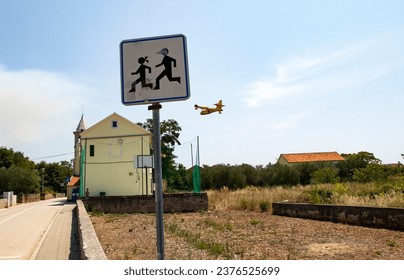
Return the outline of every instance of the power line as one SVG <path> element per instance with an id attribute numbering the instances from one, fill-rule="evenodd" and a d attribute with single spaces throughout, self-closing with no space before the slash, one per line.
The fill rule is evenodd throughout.
<path id="1" fill-rule="evenodd" d="M 195 141 L 197 138 L 196 137 L 192 139 L 185 142 L 182 142 L 181 145 L 184 145 Z"/>
<path id="2" fill-rule="evenodd" d="M 31 160 L 35 160 L 44 159 L 58 157 L 67 155 L 75 153 L 73 152 L 69 152 L 71 153 L 67 153 L 55 155 L 40 157 L 34 158 Z"/>

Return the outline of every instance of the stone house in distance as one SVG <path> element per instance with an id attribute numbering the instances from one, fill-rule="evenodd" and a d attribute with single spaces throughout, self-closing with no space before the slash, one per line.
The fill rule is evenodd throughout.
<path id="1" fill-rule="evenodd" d="M 152 144 L 150 132 L 116 113 L 114 113 L 90 127 L 86 128 L 82 117 L 75 132 L 75 155 L 73 167 L 74 173 L 71 181 L 77 187 L 79 184 L 79 192 L 80 196 L 85 196 L 87 188 L 91 196 L 112 196 L 149 195 L 153 193 L 152 184 L 150 176 L 151 171 L 144 168 L 137 168 L 135 164 L 137 156 L 149 156 Z"/>
<path id="2" fill-rule="evenodd" d="M 344 158 L 336 152 L 316 152 L 314 153 L 299 153 L 285 154 L 281 154 L 277 162 L 279 164 L 291 166 L 304 163 L 334 163 L 334 164 L 344 160 Z"/>

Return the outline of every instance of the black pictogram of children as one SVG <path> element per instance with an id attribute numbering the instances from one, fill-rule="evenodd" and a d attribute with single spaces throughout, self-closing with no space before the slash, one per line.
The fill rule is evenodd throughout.
<path id="1" fill-rule="evenodd" d="M 164 48 L 157 52 L 157 54 L 161 54 L 164 56 L 162 61 L 160 64 L 156 65 L 156 68 L 162 66 L 163 64 L 164 68 L 164 69 L 159 75 L 156 79 L 156 84 L 154 88 L 154 90 L 159 89 L 160 87 L 160 80 L 165 76 L 167 77 L 170 82 L 175 81 L 176 81 L 181 84 L 180 77 L 172 77 L 172 63 L 175 68 L 176 66 L 176 60 L 173 58 L 167 55 L 170 51 L 166 48 Z"/>
<path id="2" fill-rule="evenodd" d="M 152 84 L 146 82 L 146 71 L 147 69 L 150 74 L 151 72 L 151 68 L 143 64 L 146 62 L 148 63 L 147 56 L 145 57 L 140 57 L 138 60 L 140 66 L 137 70 L 136 72 L 132 72 L 131 75 L 135 75 L 139 74 L 140 77 L 134 82 L 132 83 L 132 87 L 130 91 L 128 92 L 135 92 L 136 90 L 136 83 L 137 85 L 140 81 L 142 87 L 148 87 L 152 89 Z"/>
<path id="3" fill-rule="evenodd" d="M 164 66 L 163 71 L 157 76 L 155 85 L 154 90 L 160 90 L 160 80 L 166 76 L 170 82 L 176 81 L 181 84 L 181 77 L 172 77 L 172 67 L 176 67 L 176 59 L 173 58 L 167 55 L 169 51 L 166 47 L 155 53 L 164 55 L 162 62 L 154 67 L 159 68 L 157 67 Z M 139 74 L 139 78 L 134 82 L 132 84 L 132 89 L 128 92 L 135 92 L 137 88 L 135 88 L 138 83 L 141 83 L 142 88 L 148 87 L 153 89 L 152 83 L 147 83 L 146 74 L 146 69 L 150 75 L 151 71 L 151 67 L 143 64 L 150 62 L 146 59 L 149 57 L 139 57 L 138 61 L 140 65 L 136 72 L 132 72 L 131 75 L 135 75 Z"/>

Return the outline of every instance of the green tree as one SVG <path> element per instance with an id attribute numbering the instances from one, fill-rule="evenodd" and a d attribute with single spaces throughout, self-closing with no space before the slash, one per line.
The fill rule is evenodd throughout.
<path id="1" fill-rule="evenodd" d="M 178 164 L 178 166 L 174 169 L 170 170 L 170 173 L 171 172 L 169 176 L 166 180 L 169 191 L 184 190 L 190 190 L 192 185 L 192 175 L 191 173 L 191 178 L 189 182 L 187 171 L 184 165 L 180 164 Z"/>
<path id="2" fill-rule="evenodd" d="M 16 194 L 23 193 L 30 193 L 36 191 L 40 184 L 40 178 L 36 170 L 33 170 L 17 166 L 13 166 L 7 169 L 4 167 L 0 168 L 0 191 L 4 192 L 5 191 L 12 191 Z"/>
<path id="3" fill-rule="evenodd" d="M 179 181 L 177 179 L 182 175 L 178 174 L 179 170 L 176 166 L 175 161 L 176 156 L 174 154 L 175 145 L 181 145 L 179 138 L 181 130 L 182 130 L 177 121 L 171 119 L 160 122 L 161 143 L 162 165 L 162 176 L 167 182 L 170 188 L 175 188 L 174 184 Z M 153 133 L 153 119 L 147 119 L 145 123 L 136 123 L 140 126 Z"/>
<path id="4" fill-rule="evenodd" d="M 285 165 L 277 164 L 273 165 L 269 164 L 265 169 L 264 173 L 263 174 L 263 178 L 266 185 L 273 186 L 291 186 L 299 184 L 299 180 L 300 180 L 298 171 L 296 168 Z"/>
<path id="5" fill-rule="evenodd" d="M 212 177 L 211 180 L 211 188 L 218 189 L 219 189 L 225 186 L 229 187 L 228 185 L 229 169 L 229 165 L 221 164 L 217 164 L 209 168 L 210 169 L 210 173 Z"/>
<path id="6" fill-rule="evenodd" d="M 321 184 L 334 183 L 338 183 L 340 180 L 339 175 L 338 177 L 339 172 L 337 168 L 330 167 L 326 167 L 326 168 L 319 169 L 313 172 L 312 175 L 311 183 L 314 184 Z"/>
<path id="7" fill-rule="evenodd" d="M 296 166 L 293 167 L 298 171 L 299 175 L 299 181 L 301 185 L 307 185 L 311 183 L 312 176 L 313 172 L 314 172 L 319 169 L 319 166 L 315 165 L 317 164 L 309 163 L 301 163 L 303 164 L 299 164 Z"/>
<path id="8" fill-rule="evenodd" d="M 206 189 L 204 190 L 210 189 L 214 189 L 213 178 L 213 171 L 211 167 L 207 165 L 202 165 L 204 166 L 200 167 L 201 181 L 201 189 Z M 192 169 L 189 169 L 187 173 L 187 181 L 189 185 L 192 185 Z"/>
<path id="9" fill-rule="evenodd" d="M 0 193 L 2 193 L 8 190 L 9 176 L 6 168 L 5 167 L 1 167 L 0 170 Z"/>
<path id="10" fill-rule="evenodd" d="M 248 164 L 243 163 L 243 164 L 239 166 L 239 169 L 245 177 L 246 185 L 255 186 L 259 185 L 258 169 Z"/>
<path id="11" fill-rule="evenodd" d="M 247 177 L 243 172 L 243 166 L 232 166 L 228 164 L 218 164 L 210 167 L 205 164 L 201 170 L 201 174 L 202 180 L 201 185 L 203 189 L 220 189 L 224 187 L 228 187 L 230 189 L 235 189 L 244 188 L 246 185 L 246 181 Z"/>
<path id="12" fill-rule="evenodd" d="M 190 190 L 191 188 L 191 184 L 188 184 L 187 181 L 187 172 L 186 167 L 182 164 L 178 164 L 177 170 L 177 174 L 173 183 L 179 190 Z"/>
<path id="13" fill-rule="evenodd" d="M 246 187 L 247 183 L 247 177 L 243 171 L 243 168 L 240 166 L 234 166 L 232 167 L 229 168 L 228 180 L 227 178 L 229 188 L 236 189 L 241 189 Z"/>
<path id="14" fill-rule="evenodd" d="M 67 161 L 63 161 L 56 163 L 47 163 L 44 161 L 42 161 L 36 165 L 38 171 L 38 175 L 39 173 L 42 178 L 42 169 L 44 169 L 44 186 L 56 192 L 63 192 L 64 185 L 66 181 L 66 178 L 70 177 L 72 173 L 72 168 L 71 164 Z"/>
<path id="15" fill-rule="evenodd" d="M 372 163 L 374 164 L 370 164 L 363 168 L 359 168 L 355 170 L 352 177 L 353 181 L 362 182 L 360 183 L 379 181 L 384 181 L 388 178 L 388 173 L 386 172 L 386 168 L 382 165 Z"/>
<path id="16" fill-rule="evenodd" d="M 345 161 L 342 161 L 337 164 L 337 168 L 339 169 L 339 175 L 342 180 L 347 181 L 352 181 L 354 172 L 358 169 L 363 168 L 370 164 L 380 164 L 381 160 L 375 157 L 373 153 L 362 151 L 357 153 L 351 154 L 341 154 L 342 157 L 344 157 Z"/>
<path id="17" fill-rule="evenodd" d="M 2 167 L 9 168 L 12 166 L 17 166 L 30 169 L 34 169 L 35 165 L 33 161 L 29 160 L 29 158 L 25 157 L 23 153 L 17 151 L 15 152 L 12 148 L 0 147 L 0 168 Z"/>
<path id="18" fill-rule="evenodd" d="M 25 157 L 23 153 L 18 151 L 14 151 L 12 148 L 0 147 L 0 192 L 7 191 L 12 191 L 17 194 L 22 193 L 33 192 L 39 185 L 39 178 L 37 173 L 34 169 L 35 165 L 33 161 L 29 160 L 29 158 Z"/>

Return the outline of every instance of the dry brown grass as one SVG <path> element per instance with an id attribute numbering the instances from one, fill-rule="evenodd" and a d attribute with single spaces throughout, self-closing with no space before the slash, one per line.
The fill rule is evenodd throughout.
<path id="1" fill-rule="evenodd" d="M 224 210 L 228 211 L 235 210 L 262 211 L 260 205 L 265 204 L 271 205 L 274 202 L 278 202 L 287 201 L 293 203 L 327 203 L 340 205 L 363 206 L 388 207 L 395 207 L 404 208 L 404 189 L 391 187 L 387 192 L 382 189 L 386 187 L 371 183 L 366 184 L 352 183 L 344 184 L 331 184 L 323 185 L 299 186 L 287 188 L 280 187 L 270 188 L 264 188 L 250 187 L 240 190 L 231 191 L 226 188 L 218 191 L 208 191 L 209 205 L 209 210 Z M 333 194 L 327 201 L 315 201 L 314 192 L 319 190 Z"/>
<path id="2" fill-rule="evenodd" d="M 259 260 L 264 259 L 287 260 L 299 259 L 304 260 L 371 260 L 404 259 L 404 232 L 360 227 L 334 223 L 275 216 L 262 212 L 238 211 L 215 211 L 202 213 L 172 213 L 164 215 L 165 233 L 165 258 L 173 260 L 221 260 L 232 259 Z M 156 230 L 154 214 L 106 214 L 91 216 L 97 234 L 107 256 L 110 260 L 135 259 L 145 260 L 156 259 Z"/>
<path id="3" fill-rule="evenodd" d="M 219 191 L 207 191 L 209 200 L 209 210 L 216 210 L 225 211 L 237 210 L 260 211 L 260 204 L 264 203 L 268 203 L 270 208 L 272 202 L 278 202 L 287 200 L 291 202 L 297 202 L 302 200 L 302 194 L 304 191 L 304 187 L 294 187 L 286 189 L 281 187 L 271 188 L 266 188 L 248 187 L 241 190 L 231 191 L 225 188 Z"/>
<path id="4" fill-rule="evenodd" d="M 345 225 L 333 223 L 276 216 L 271 215 L 271 203 L 287 200 L 291 202 L 310 202 L 312 191 L 320 190 L 333 192 L 333 197 L 331 202 L 350 205 L 360 205 L 390 207 L 403 207 L 404 195 L 400 190 L 394 190 L 381 195 L 362 195 L 364 191 L 377 186 L 369 185 L 365 186 L 356 184 L 350 185 L 337 184 L 317 186 L 285 188 L 259 188 L 251 187 L 236 191 L 223 190 L 219 191 L 208 191 L 209 201 L 209 211 L 202 213 L 172 213 L 164 215 L 165 235 L 165 259 L 202 259 L 206 260 L 217 259 L 277 259 L 281 260 L 294 259 L 328 260 L 335 259 L 347 260 L 366 259 L 384 260 L 389 259 L 404 259 L 404 232 Z M 154 214 L 92 214 L 91 218 L 100 241 L 109 259 L 156 259 L 156 230 Z"/>

